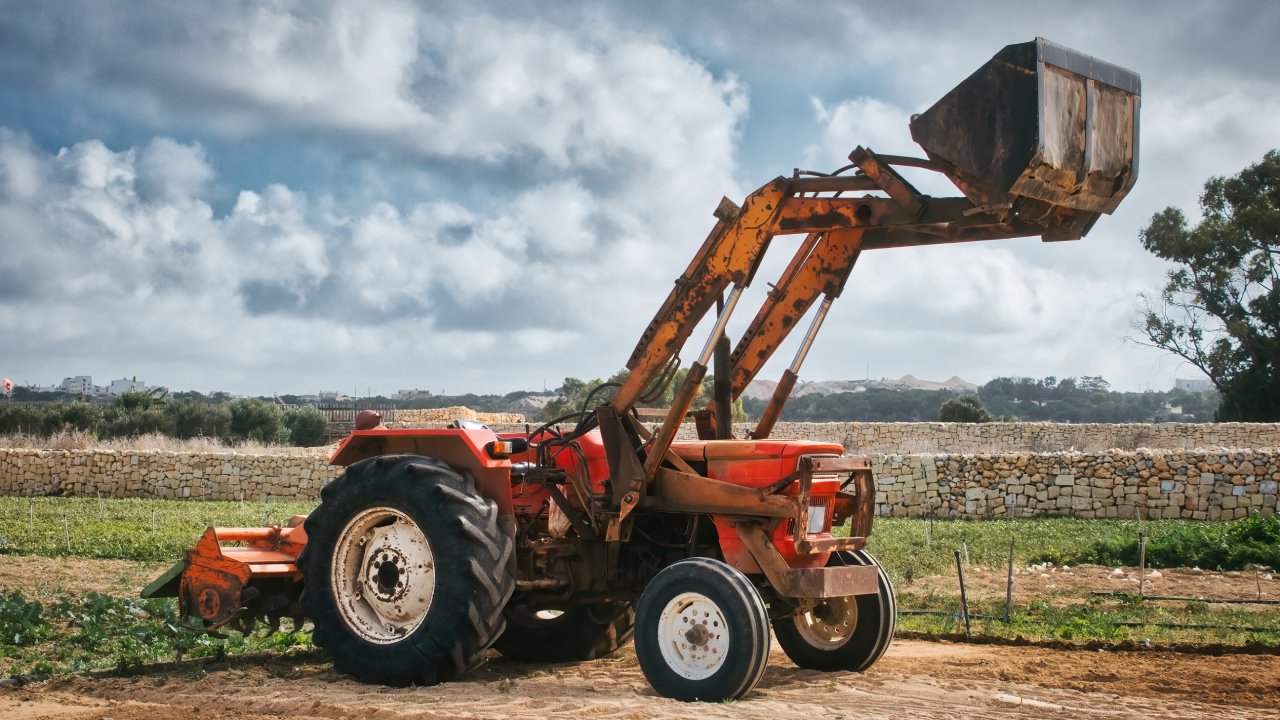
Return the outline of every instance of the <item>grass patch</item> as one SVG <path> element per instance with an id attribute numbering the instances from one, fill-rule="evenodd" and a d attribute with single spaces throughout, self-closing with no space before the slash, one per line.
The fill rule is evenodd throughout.
<path id="1" fill-rule="evenodd" d="M 1010 542 L 1014 541 L 1014 561 L 1020 566 L 1048 561 L 1058 565 L 1095 564 L 1113 566 L 1137 566 L 1139 529 L 1148 536 L 1147 559 L 1149 567 L 1200 567 L 1205 569 L 1240 570 L 1251 564 L 1275 568 L 1280 562 L 1280 515 L 1223 522 L 1172 520 L 1145 521 L 1059 518 L 1034 518 L 1011 520 L 931 520 L 915 518 L 876 518 L 868 546 L 896 581 L 910 572 L 917 577 L 955 572 L 954 550 L 967 549 L 969 563 L 983 567 L 1003 567 L 1007 562 Z"/>
<path id="2" fill-rule="evenodd" d="M 1188 523 L 1144 529 L 1147 533 L 1146 561 L 1149 566 L 1160 568 L 1196 566 L 1202 568 L 1224 570 L 1242 570 L 1251 566 L 1280 567 L 1280 515 L 1268 517 L 1257 516 L 1225 523 Z M 1139 541 L 1137 537 L 1124 536 L 1098 539 L 1075 555 L 1074 562 L 1113 565 L 1126 564 L 1139 553 Z"/>
<path id="3" fill-rule="evenodd" d="M 1096 542 L 1114 541 L 1137 536 L 1137 525 L 1134 521 L 1057 518 L 976 521 L 962 520 L 932 520 L 913 518 L 876 518 L 867 547 L 887 569 L 894 581 L 902 579 L 909 573 L 917 577 L 953 573 L 955 569 L 954 551 L 967 549 L 969 563 L 980 567 L 1004 567 L 1007 562 L 1010 542 L 1014 542 L 1014 562 L 1021 566 L 1036 562 L 1075 563 L 1074 559 L 1085 548 Z M 1143 522 L 1144 529 L 1159 524 L 1176 524 L 1182 521 Z M 1135 565 L 1136 552 L 1131 560 L 1122 564 Z"/>
<path id="4" fill-rule="evenodd" d="M 972 634 L 990 637 L 1039 641 L 1096 642 L 1111 644 L 1130 643 L 1161 645 L 1188 644 L 1260 645 L 1280 648 L 1280 611 L 1236 606 L 1211 605 L 1201 602 L 1140 602 L 1135 594 L 1130 597 L 1090 597 L 1086 602 L 1062 605 L 1045 599 L 1015 604 L 1009 623 L 1003 621 L 1003 600 L 970 601 Z M 899 629 L 930 634 L 964 633 L 958 595 L 899 595 Z"/>
<path id="5" fill-rule="evenodd" d="M 176 561 L 189 549 L 207 526 L 255 526 L 284 523 L 291 515 L 309 513 L 316 505 L 314 501 L 258 502 L 190 501 L 43 497 L 0 497 L 0 554 L 38 555 L 56 557 L 67 556 L 148 561 Z"/>
<path id="6" fill-rule="evenodd" d="M 126 674 L 145 664 L 191 657 L 216 657 L 262 650 L 278 650 L 311 646 L 309 633 L 240 636 L 236 633 L 222 639 L 182 627 L 179 623 L 175 602 L 171 599 L 142 599 L 120 598 L 93 592 L 81 597 L 63 596 L 50 603 L 30 602 L 18 591 L 0 594 L 0 667 L 7 676 L 41 677 L 62 673 L 111 668 Z"/>

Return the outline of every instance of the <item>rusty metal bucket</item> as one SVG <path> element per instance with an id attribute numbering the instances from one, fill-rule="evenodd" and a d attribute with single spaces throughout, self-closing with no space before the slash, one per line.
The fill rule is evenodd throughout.
<path id="1" fill-rule="evenodd" d="M 1100 213 L 1112 213 L 1136 182 L 1140 83 L 1138 74 L 1039 38 L 1031 42 L 1009 45 L 922 114 L 913 117 L 911 124 L 912 137 L 976 205 L 991 206 L 1008 205 L 1017 216 L 1046 226 L 1045 239 L 1073 239 L 1084 234 Z"/>

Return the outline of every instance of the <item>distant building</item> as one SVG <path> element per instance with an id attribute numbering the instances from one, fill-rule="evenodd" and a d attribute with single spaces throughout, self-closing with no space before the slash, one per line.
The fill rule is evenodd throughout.
<path id="1" fill-rule="evenodd" d="M 395 394 L 395 399 L 398 400 L 406 401 L 429 397 L 432 395 L 428 390 L 412 389 L 400 389 Z"/>
<path id="2" fill-rule="evenodd" d="M 70 394 L 91 396 L 104 394 L 106 390 L 102 387 L 93 385 L 91 376 L 77 376 L 64 378 L 59 388 L 63 392 Z"/>
<path id="3" fill-rule="evenodd" d="M 1191 378 L 1189 379 L 1175 379 L 1173 390 L 1177 391 L 1194 392 L 1211 392 L 1217 390 L 1212 381 L 1206 378 Z"/>
<path id="4" fill-rule="evenodd" d="M 112 380 L 107 389 L 107 393 L 114 396 L 119 395 L 131 391 L 137 391 L 144 392 L 150 389 L 147 383 L 133 379 Z"/>
<path id="5" fill-rule="evenodd" d="M 350 399 L 350 397 L 338 391 L 320 391 L 319 396 L 319 401 L 341 402 Z"/>

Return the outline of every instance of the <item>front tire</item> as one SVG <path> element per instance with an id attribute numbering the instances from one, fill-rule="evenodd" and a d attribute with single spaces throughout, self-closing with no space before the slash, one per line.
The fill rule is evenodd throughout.
<path id="1" fill-rule="evenodd" d="M 876 594 L 823 599 L 803 608 L 792 616 L 775 620 L 773 626 L 778 642 L 790 659 L 801 668 L 823 671 L 864 671 L 873 665 L 889 647 L 896 628 L 896 603 L 893 589 L 888 577 L 872 555 L 865 551 L 832 553 L 828 565 L 875 565 L 878 571 L 878 590 Z"/>
<path id="2" fill-rule="evenodd" d="M 646 678 L 659 694 L 676 700 L 713 702 L 738 699 L 750 692 L 760 680 L 767 662 L 770 646 L 767 611 L 758 591 L 740 571 L 716 559 L 692 558 L 675 563 L 658 573 L 645 587 L 637 606 L 636 654 Z"/>
<path id="3" fill-rule="evenodd" d="M 335 668 L 362 681 L 398 686 L 437 683 L 460 675 L 482 663 L 484 651 L 503 630 L 502 612 L 515 587 L 508 566 L 515 542 L 499 529 L 496 503 L 479 496 L 471 479 L 437 460 L 411 454 L 368 459 L 351 465 L 344 474 L 323 489 L 321 505 L 306 520 L 307 543 L 297 563 L 305 578 L 299 605 L 314 624 L 313 643 L 331 652 Z"/>

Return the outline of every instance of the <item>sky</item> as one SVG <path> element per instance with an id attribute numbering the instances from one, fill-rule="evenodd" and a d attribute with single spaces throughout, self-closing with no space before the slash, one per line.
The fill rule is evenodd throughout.
<path id="1" fill-rule="evenodd" d="M 1138 235 L 1152 214 L 1172 204 L 1198 216 L 1197 200 L 1206 178 L 1236 173 L 1280 145 L 1279 4 L 1258 2 L 903 2 L 414 3 L 396 0 L 173 3 L 143 0 L 36 3 L 0 0 L 0 374 L 19 384 L 56 384 L 65 376 L 130 377 L 171 388 L 249 394 L 426 390 L 442 395 L 556 388 L 565 377 L 601 377 L 622 369 L 641 333 L 710 229 L 721 196 L 737 200 L 792 168 L 834 170 L 857 144 L 882 152 L 920 155 L 906 124 L 1005 45 L 1041 36 L 1140 73 L 1143 86 L 1139 180 L 1130 196 L 1078 243 L 1043 243 L 1037 238 L 865 253 L 800 372 L 808 381 L 892 377 L 1103 376 L 1120 390 L 1164 389 L 1199 372 L 1176 358 L 1133 341 L 1143 293 L 1158 293 L 1169 266 L 1143 252 Z M 759 302 L 795 243 L 780 239 L 746 298 Z M 774 380 L 790 360 L 792 343 L 760 375 Z M 742 305 L 728 331 L 736 337 L 755 310 Z M 923 186 L 934 194 L 959 194 L 943 184 Z M 690 360 L 709 329 L 695 332 Z"/>

